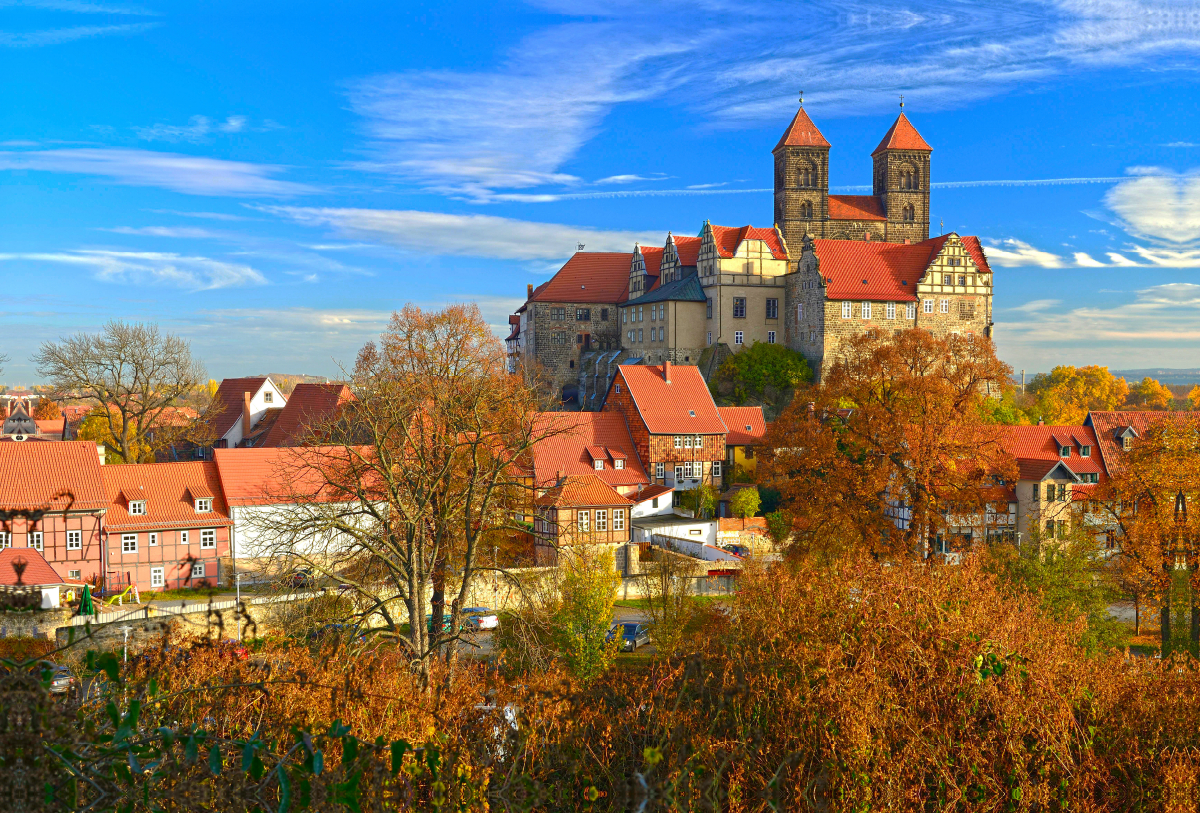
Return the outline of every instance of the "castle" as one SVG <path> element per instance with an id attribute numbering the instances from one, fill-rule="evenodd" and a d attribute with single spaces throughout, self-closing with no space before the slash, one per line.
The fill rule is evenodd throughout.
<path id="1" fill-rule="evenodd" d="M 705 222 L 696 237 L 668 234 L 662 248 L 635 245 L 631 252 L 577 252 L 548 283 L 527 289 L 527 301 L 511 318 L 507 344 L 511 372 L 539 370 L 567 405 L 582 409 L 599 409 L 618 365 L 671 363 L 698 365 L 707 377 L 723 359 L 757 342 L 783 343 L 805 356 L 819 377 L 830 366 L 846 340 L 874 328 L 894 331 L 918 326 L 939 335 L 992 336 L 992 272 L 978 238 L 949 233 L 929 238 L 931 149 L 902 111 L 872 154 L 872 195 L 830 195 L 828 170 L 830 146 L 802 105 L 774 148 L 774 226 L 724 227 Z"/>

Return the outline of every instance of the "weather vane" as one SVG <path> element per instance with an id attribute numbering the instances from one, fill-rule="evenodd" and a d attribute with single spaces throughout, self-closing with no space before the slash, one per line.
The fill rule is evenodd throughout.
<path id="1" fill-rule="evenodd" d="M 799 95 L 799 103 L 800 107 L 803 107 L 803 90 L 800 90 Z"/>
<path id="2" fill-rule="evenodd" d="M 903 94 L 900 94 L 899 97 L 901 110 L 903 110 L 904 106 L 904 98 Z"/>

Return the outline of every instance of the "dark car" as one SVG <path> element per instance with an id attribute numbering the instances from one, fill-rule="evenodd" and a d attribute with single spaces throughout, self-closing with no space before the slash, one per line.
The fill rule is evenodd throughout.
<path id="1" fill-rule="evenodd" d="M 291 574 L 288 580 L 288 585 L 294 589 L 303 589 L 313 586 L 313 577 L 311 569 L 305 568 L 296 571 Z"/>
<path id="2" fill-rule="evenodd" d="M 50 681 L 49 692 L 53 695 L 69 695 L 77 691 L 79 683 L 68 667 L 48 662 L 41 662 L 41 670 L 50 672 Z"/>
<path id="3" fill-rule="evenodd" d="M 649 644 L 650 640 L 648 628 L 644 624 L 633 622 L 619 622 L 613 624 L 608 633 L 607 640 L 611 641 L 615 638 L 620 639 L 619 650 L 625 652 L 634 652 L 639 646 Z"/>

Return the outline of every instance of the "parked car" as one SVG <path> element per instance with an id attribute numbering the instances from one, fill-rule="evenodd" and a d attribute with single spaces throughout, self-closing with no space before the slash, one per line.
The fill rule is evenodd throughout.
<path id="1" fill-rule="evenodd" d="M 499 622 L 497 614 L 488 607 L 469 607 L 462 610 L 464 617 L 463 628 L 470 630 L 490 630 L 498 628 Z"/>
<path id="2" fill-rule="evenodd" d="M 42 662 L 40 665 L 43 671 L 50 671 L 50 681 L 49 692 L 53 695 L 66 695 L 73 694 L 79 687 L 78 681 L 68 667 L 50 662 Z"/>
<path id="3" fill-rule="evenodd" d="M 648 628 L 644 624 L 633 622 L 618 622 L 613 624 L 608 633 L 607 640 L 611 641 L 615 638 L 620 639 L 619 650 L 623 652 L 635 652 L 638 646 L 649 644 L 650 640 Z"/>
<path id="4" fill-rule="evenodd" d="M 288 579 L 287 584 L 294 589 L 302 589 L 310 587 L 314 584 L 313 579 L 312 570 L 308 568 L 303 568 L 292 573 Z"/>

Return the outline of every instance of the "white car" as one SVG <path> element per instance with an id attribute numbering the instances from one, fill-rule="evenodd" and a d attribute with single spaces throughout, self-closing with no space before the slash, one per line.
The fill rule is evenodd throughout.
<path id="1" fill-rule="evenodd" d="M 485 607 L 472 607 L 463 609 L 464 620 L 463 623 L 464 628 L 478 630 L 489 630 L 498 628 L 499 624 L 498 616 L 489 608 Z"/>

